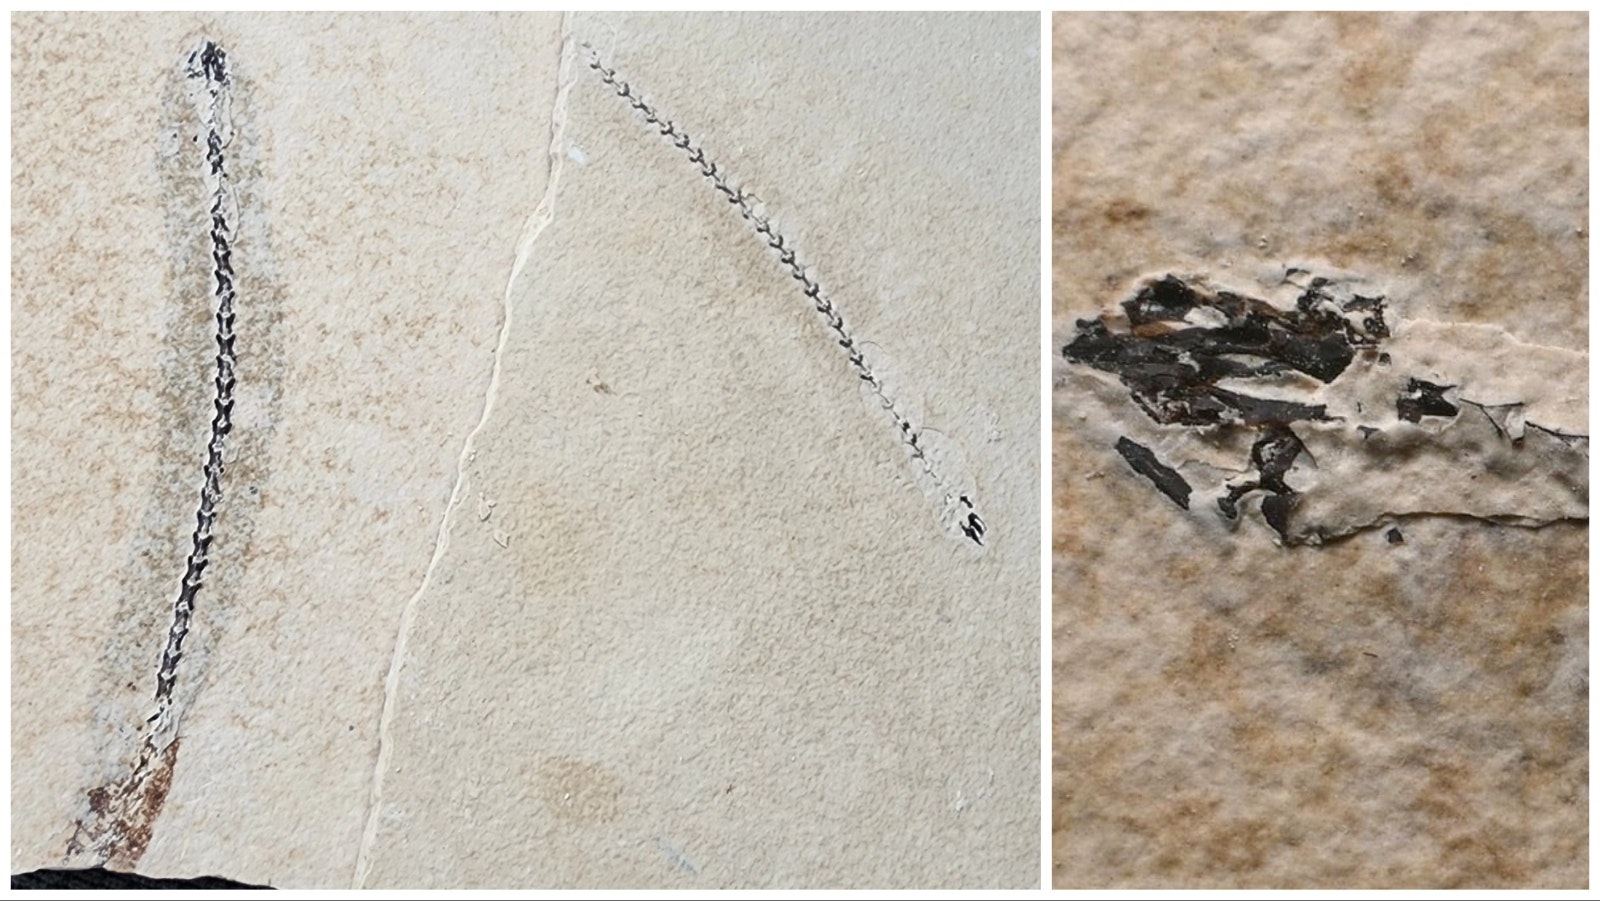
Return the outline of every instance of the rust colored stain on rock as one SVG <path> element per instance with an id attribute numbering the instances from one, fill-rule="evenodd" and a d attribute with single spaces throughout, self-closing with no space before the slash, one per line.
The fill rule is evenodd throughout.
<path id="1" fill-rule="evenodd" d="M 138 863 L 152 838 L 153 826 L 163 807 L 171 786 L 180 741 L 175 739 L 160 752 L 147 744 L 129 775 L 118 781 L 88 790 L 90 814 L 76 822 L 76 830 L 67 850 L 70 857 L 88 853 L 115 868 L 131 868 Z"/>

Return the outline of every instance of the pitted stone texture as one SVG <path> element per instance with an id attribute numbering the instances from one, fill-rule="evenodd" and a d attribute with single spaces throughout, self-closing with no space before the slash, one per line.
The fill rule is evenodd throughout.
<path id="1" fill-rule="evenodd" d="M 1580 887 L 1587 883 L 1587 526 L 1580 521 L 1522 530 L 1451 517 L 1404 521 L 1400 544 L 1373 530 L 1317 549 L 1276 547 L 1265 527 L 1212 528 L 1161 497 L 1113 451 L 1115 424 L 1073 377 L 1059 368 L 1054 402 L 1053 571 L 1054 734 L 1053 881 L 1059 887 L 1311 888 Z M 1277 266 L 1326 266 L 1372 278 L 1400 319 L 1492 325 L 1526 344 L 1581 350 L 1587 346 L 1587 20 L 1583 14 L 1536 15 L 1106 15 L 1054 16 L 1054 306 L 1058 355 L 1074 324 L 1122 300 L 1139 277 L 1174 270 L 1250 286 Z M 1569 394 L 1583 371 L 1544 389 Z"/>

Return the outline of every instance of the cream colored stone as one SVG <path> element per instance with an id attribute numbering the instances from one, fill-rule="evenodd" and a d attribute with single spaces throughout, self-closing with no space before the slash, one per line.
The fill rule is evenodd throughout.
<path id="1" fill-rule="evenodd" d="M 184 16 L 23 16 L 13 20 L 14 302 L 13 871 L 100 862 L 65 850 L 92 790 L 125 777 L 137 749 L 195 512 L 212 377 L 203 182 L 180 65 L 204 34 L 226 47 L 235 78 L 239 391 L 216 544 L 180 671 L 172 784 L 148 820 L 148 849 L 112 861 L 151 875 L 215 875 L 280 886 L 1033 886 L 1039 873 L 1037 264 L 1038 28 L 1036 16 Z M 794 279 L 690 162 L 582 64 L 578 43 L 588 41 L 761 201 L 841 310 L 887 390 L 913 417 L 944 483 L 974 497 L 989 528 L 981 550 L 963 538 Z"/>
<path id="2" fill-rule="evenodd" d="M 206 206 L 193 107 L 183 98 L 182 63 L 203 35 L 218 41 L 232 57 L 236 135 L 227 150 L 241 207 L 237 235 L 239 386 L 218 535 L 178 681 L 180 747 L 171 787 L 138 870 L 154 875 L 216 875 L 288 886 L 348 884 L 365 816 L 383 687 L 401 609 L 426 570 L 464 436 L 479 414 L 517 237 L 543 187 L 561 16 L 23 15 L 13 19 L 13 718 L 12 871 L 98 861 L 65 853 L 76 820 L 89 815 L 86 791 L 125 776 L 149 702 L 193 525 L 214 374 Z"/>
<path id="3" fill-rule="evenodd" d="M 960 454 L 991 529 L 987 555 L 945 534 L 885 416 L 861 401 L 858 380 L 792 278 L 680 151 L 649 128 L 579 57 L 571 63 L 549 225 L 536 239 L 517 287 L 495 411 L 480 437 L 466 488 L 496 502 L 488 519 L 463 508 L 451 521 L 448 551 L 415 607 L 363 885 L 506 886 L 1027 886 L 1036 880 L 1036 530 L 1035 378 L 1032 177 L 1032 17 L 578 17 L 572 29 L 746 189 L 757 193 L 859 335 L 893 357 L 895 385 Z"/>

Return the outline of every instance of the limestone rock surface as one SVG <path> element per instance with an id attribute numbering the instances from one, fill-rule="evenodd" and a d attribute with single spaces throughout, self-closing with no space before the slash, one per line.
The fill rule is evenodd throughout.
<path id="1" fill-rule="evenodd" d="M 12 871 L 104 864 L 156 877 L 210 875 L 282 887 L 1016 886 L 1038 882 L 1038 612 L 1038 18 L 1021 16 L 18 15 L 13 18 L 13 302 Z M 216 354 L 205 145 L 185 61 L 205 38 L 226 49 L 232 89 L 227 141 L 238 373 L 216 534 L 160 740 L 146 723 L 200 498 Z M 871 391 L 790 268 L 689 157 L 588 65 L 591 51 L 687 131 L 826 288 L 878 383 Z"/>
<path id="2" fill-rule="evenodd" d="M 1587 187 L 1587 17 L 1582 14 L 1060 14 L 1053 16 L 1053 449 L 1053 883 L 1059 887 L 1339 888 L 1583 887 L 1588 879 Z M 1355 350 L 1346 370 L 1380 392 L 1260 364 L 1249 327 L 1232 331 L 1212 362 L 1245 378 L 1194 384 L 1187 403 L 1257 390 L 1262 398 L 1324 406 L 1325 419 L 1287 424 L 1303 436 L 1282 495 L 1259 488 L 1274 465 L 1265 425 L 1157 423 L 1117 376 L 1067 359 L 1062 351 L 1089 328 L 1125 335 L 1126 300 L 1167 275 L 1293 309 L 1318 274 L 1386 304 L 1386 343 Z M 1174 319 L 1144 323 L 1141 340 L 1181 344 L 1177 329 L 1227 327 L 1217 310 Z M 1115 447 L 1124 436 L 1193 486 L 1192 496 L 1146 459 L 1142 474 Z M 1223 483 L 1249 489 L 1233 522 L 1218 511 Z M 1424 406 L 1400 367 L 1440 392 Z M 1297 543 L 1307 516 L 1327 537 Z M 1148 410 L 1174 382 L 1149 381 Z M 1561 434 L 1520 432 L 1522 415 Z M 1264 519 L 1277 502 L 1282 535 Z"/>

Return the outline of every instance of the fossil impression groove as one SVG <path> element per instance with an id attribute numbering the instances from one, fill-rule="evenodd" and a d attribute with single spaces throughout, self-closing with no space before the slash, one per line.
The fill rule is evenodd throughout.
<path id="1" fill-rule="evenodd" d="M 225 50 L 207 39 L 188 59 L 185 76 L 203 81 L 201 139 L 205 146 L 205 172 L 209 196 L 209 228 L 217 347 L 212 418 L 195 529 L 156 680 L 155 710 L 148 718 L 130 771 L 122 778 L 88 791 L 89 814 L 79 819 L 66 851 L 69 862 L 84 855 L 117 868 L 132 868 L 143 855 L 170 788 L 180 741 L 176 736 L 173 709 L 177 670 L 206 568 L 222 492 L 223 457 L 234 402 L 235 368 L 234 331 L 236 294 L 233 282 L 231 227 L 235 206 L 223 151 L 231 139 L 230 108 L 231 83 Z"/>
<path id="2" fill-rule="evenodd" d="M 923 430 L 912 421 L 902 405 L 889 392 L 880 373 L 871 367 L 838 309 L 784 235 L 758 207 L 758 198 L 734 184 L 727 173 L 711 160 L 685 131 L 646 102 L 628 82 L 618 77 L 615 69 L 604 67 L 597 53 L 590 50 L 588 66 L 652 127 L 684 153 L 716 191 L 720 192 L 777 257 L 810 301 L 845 354 L 851 368 L 892 421 L 901 442 L 923 477 L 931 482 L 940 498 L 940 521 L 953 526 L 973 544 L 983 548 L 987 525 L 978 513 L 970 494 L 955 487 L 929 456 L 923 442 Z"/>

